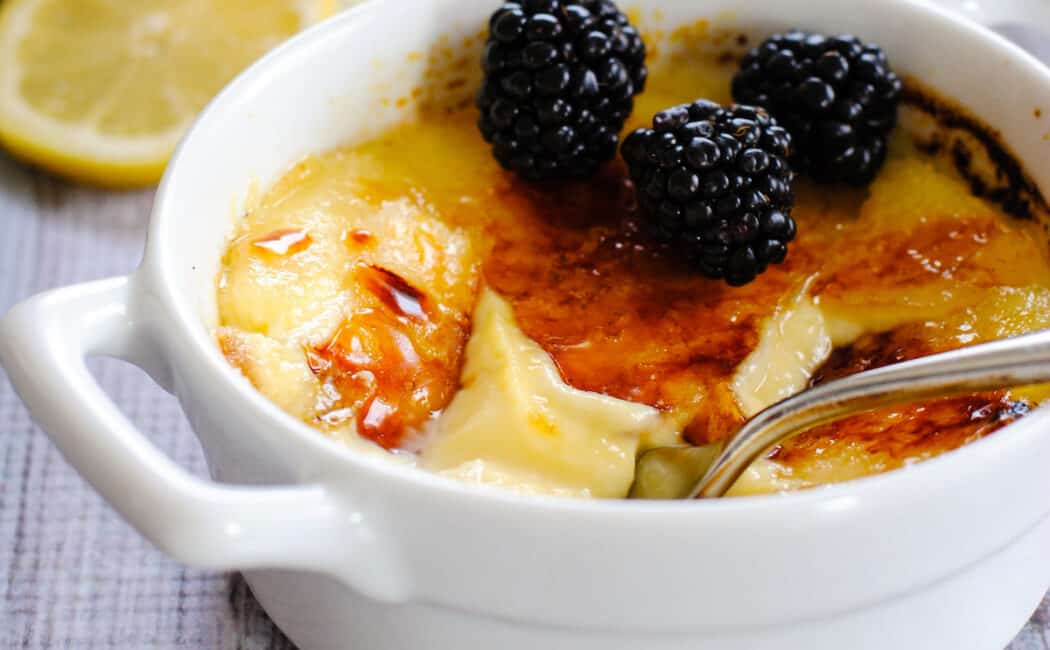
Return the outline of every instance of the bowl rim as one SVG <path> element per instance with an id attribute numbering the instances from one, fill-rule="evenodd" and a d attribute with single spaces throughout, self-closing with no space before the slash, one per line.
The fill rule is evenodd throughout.
<path id="1" fill-rule="evenodd" d="M 916 489 L 933 481 L 961 481 L 988 466 L 987 458 L 1001 458 L 1009 450 L 1019 453 L 1039 436 L 1038 425 L 1050 418 L 1050 403 L 990 435 L 933 458 L 883 473 L 797 491 L 707 500 L 590 499 L 540 494 L 524 494 L 490 485 L 464 482 L 373 454 L 360 453 L 348 445 L 320 434 L 317 430 L 280 409 L 226 361 L 194 307 L 172 279 L 177 266 L 164 242 L 180 194 L 185 191 L 180 172 L 187 151 L 196 146 L 197 135 L 209 124 L 222 121 L 230 106 L 251 95 L 253 88 L 270 83 L 327 39 L 338 39 L 371 16 L 390 11 L 390 5 L 410 5 L 416 0 L 372 0 L 355 6 L 301 32 L 268 52 L 236 77 L 206 106 L 180 141 L 161 180 L 153 202 L 144 258 L 134 277 L 167 313 L 143 315 L 149 322 L 166 321 L 161 340 L 167 350 L 192 350 L 195 358 L 180 357 L 168 360 L 173 366 L 195 362 L 222 395 L 236 400 L 300 444 L 347 467 L 368 472 L 368 480 L 385 479 L 423 491 L 433 498 L 444 497 L 504 508 L 533 508 L 615 516 L 655 516 L 673 512 L 675 516 L 702 517 L 720 513 L 759 514 L 770 509 L 782 515 L 788 510 L 841 510 L 845 504 L 867 500 L 877 493 L 915 494 Z M 1032 55 L 995 32 L 939 6 L 915 0 L 883 0 L 874 11 L 914 11 L 940 20 L 970 39 L 979 40 L 1023 66 L 1023 74 L 1037 78 L 1050 89 L 1050 70 Z M 327 476 L 317 480 L 324 485 L 337 480 Z"/>

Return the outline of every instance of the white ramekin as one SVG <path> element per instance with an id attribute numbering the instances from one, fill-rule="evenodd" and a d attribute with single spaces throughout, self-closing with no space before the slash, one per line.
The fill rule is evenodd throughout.
<path id="1" fill-rule="evenodd" d="M 0 357 L 18 393 L 70 462 L 139 532 L 188 565 L 245 571 L 254 592 L 278 624 L 305 650 L 447 648 L 808 650 L 963 649 L 999 650 L 1022 625 L 1050 583 L 1050 459 L 1049 410 L 1042 409 L 989 438 L 906 470 L 798 494 L 706 502 L 583 501 L 521 496 L 469 486 L 345 449 L 282 412 L 253 389 L 222 357 L 210 334 L 215 312 L 214 285 L 223 241 L 247 196 L 270 182 L 301 156 L 372 135 L 398 118 L 395 98 L 406 93 L 426 74 L 426 53 L 476 33 L 497 2 L 478 0 L 391 0 L 364 4 L 291 40 L 241 75 L 207 108 L 171 163 L 156 199 L 145 259 L 134 275 L 47 292 L 16 307 L 0 322 Z M 794 25 L 829 32 L 853 32 L 884 45 L 898 68 L 965 104 L 995 127 L 1048 192 L 1050 178 L 1050 71 L 995 34 L 941 11 L 903 0 L 841 2 L 833 0 L 667 0 L 636 3 L 648 18 L 658 9 L 669 26 L 701 18 L 759 34 Z M 172 463 L 131 426 L 85 371 L 85 356 L 108 355 L 137 364 L 178 397 L 203 444 L 214 481 L 197 480 Z M 1046 3 L 1027 3 L 1050 26 Z"/>

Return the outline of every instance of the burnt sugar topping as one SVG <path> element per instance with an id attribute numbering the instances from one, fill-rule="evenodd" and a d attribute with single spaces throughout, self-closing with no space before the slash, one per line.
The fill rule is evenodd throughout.
<path id="1" fill-rule="evenodd" d="M 396 273 L 378 266 L 361 264 L 354 271 L 355 278 L 372 298 L 371 304 L 358 310 L 339 324 L 333 336 L 322 344 L 305 350 L 308 366 L 334 398 L 321 417 L 326 425 L 337 426 L 347 421 L 353 421 L 359 434 L 387 448 L 400 447 L 408 431 L 417 430 L 450 400 L 458 381 L 456 366 L 448 363 L 460 356 L 466 337 L 466 329 L 451 323 L 453 347 L 443 349 L 436 358 L 418 343 L 438 327 L 430 317 L 427 296 Z"/>
<path id="2" fill-rule="evenodd" d="M 771 449 L 765 460 L 782 479 L 785 488 L 796 489 L 891 470 L 955 449 L 993 433 L 1027 413 L 1030 407 L 1024 402 L 1016 402 L 1000 392 L 928 401 L 920 405 L 867 413 L 850 417 L 835 424 L 818 427 L 802 433 Z M 735 490 L 737 494 L 747 493 L 748 477 Z"/>
<path id="3" fill-rule="evenodd" d="M 380 300 L 389 311 L 399 317 L 422 323 L 429 320 L 426 295 L 420 290 L 414 287 L 403 278 L 393 272 L 378 266 L 370 265 L 359 268 L 358 272 L 362 284 L 376 297 Z"/>
<path id="4" fill-rule="evenodd" d="M 1034 180 L 1029 176 L 1010 149 L 1002 140 L 999 133 L 956 103 L 940 96 L 917 79 L 909 78 L 904 86 L 903 103 L 924 113 L 932 119 L 937 128 L 921 142 L 931 154 L 946 150 L 959 174 L 966 179 L 973 194 L 994 202 L 1010 215 L 1020 218 L 1050 218 L 1050 205 Z M 1036 109 L 1035 119 L 1042 114 Z"/>

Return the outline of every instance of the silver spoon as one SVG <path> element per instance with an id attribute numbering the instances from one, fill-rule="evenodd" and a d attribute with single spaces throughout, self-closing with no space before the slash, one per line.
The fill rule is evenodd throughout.
<path id="1" fill-rule="evenodd" d="M 1050 382 L 1050 329 L 916 359 L 863 372 L 816 386 L 770 406 L 747 421 L 728 442 L 708 470 L 687 494 L 687 498 L 720 497 L 729 489 L 751 463 L 767 449 L 794 433 L 865 411 L 911 402 L 926 398 L 945 397 L 973 392 Z"/>

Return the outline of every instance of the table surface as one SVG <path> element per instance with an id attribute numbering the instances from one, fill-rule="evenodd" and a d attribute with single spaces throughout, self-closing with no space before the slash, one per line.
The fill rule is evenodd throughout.
<path id="1" fill-rule="evenodd" d="M 184 568 L 145 542 L 78 477 L 32 421 L 0 370 L 0 590 L 0 644 L 5 648 L 143 649 L 152 648 L 283 650 L 294 648 L 266 617 L 240 576 Z M 44 289 L 131 272 L 141 257 L 152 192 L 115 193 L 79 187 L 28 169 L 0 154 L 0 314 L 20 300 Z M 105 390 L 137 426 L 178 463 L 203 476 L 206 470 L 200 448 L 175 399 L 153 384 L 141 371 L 116 361 L 102 360 L 88 363 Z M 1050 650 L 1050 593 L 1008 649 Z M 1050 61 L 1050 44 L 1016 32 L 1009 33 Z"/>
<path id="2" fill-rule="evenodd" d="M 293 647 L 269 621 L 240 577 L 184 568 L 148 544 L 85 484 L 31 421 L 4 374 L 0 370 L 0 591 L 0 647 L 33 649 L 56 648 L 154 648 L 284 650 Z M 0 313 L 21 299 L 48 288 L 130 272 L 141 258 L 152 192 L 115 193 L 82 188 L 30 170 L 0 155 Z M 107 360 L 89 363 L 107 393 L 156 444 L 182 465 L 204 476 L 204 460 L 196 440 L 175 399 L 153 384 L 141 371 L 119 362 Z"/>

